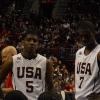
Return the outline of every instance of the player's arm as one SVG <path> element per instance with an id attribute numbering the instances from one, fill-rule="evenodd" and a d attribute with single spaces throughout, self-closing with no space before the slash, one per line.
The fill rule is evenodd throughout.
<path id="1" fill-rule="evenodd" d="M 51 61 L 47 60 L 46 73 L 46 82 L 48 90 L 52 90 L 53 88 L 53 65 Z"/>
<path id="2" fill-rule="evenodd" d="M 0 70 L 0 86 L 2 83 L 5 79 L 9 72 L 11 72 L 13 63 L 12 57 L 4 63 L 2 64 L 2 68 Z"/>
<path id="3" fill-rule="evenodd" d="M 97 58 L 99 69 L 100 71 L 100 51 L 97 56 Z"/>

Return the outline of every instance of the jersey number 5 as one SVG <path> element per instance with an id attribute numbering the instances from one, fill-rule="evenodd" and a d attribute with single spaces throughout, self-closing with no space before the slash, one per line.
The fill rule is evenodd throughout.
<path id="1" fill-rule="evenodd" d="M 80 82 L 81 80 L 79 87 L 80 88 L 81 88 L 84 78 L 85 77 L 80 77 Z"/>
<path id="2" fill-rule="evenodd" d="M 26 91 L 30 93 L 33 92 L 33 88 L 34 90 L 32 83 L 33 85 L 33 81 L 26 81 L 26 87 L 27 87 Z"/>

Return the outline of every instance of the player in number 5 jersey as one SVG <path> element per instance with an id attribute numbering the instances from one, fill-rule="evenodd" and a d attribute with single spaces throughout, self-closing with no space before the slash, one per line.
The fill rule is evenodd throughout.
<path id="1" fill-rule="evenodd" d="M 43 92 L 45 91 L 45 87 L 46 83 L 47 85 L 48 90 L 51 90 L 53 88 L 52 79 L 52 63 L 46 59 L 47 58 L 37 53 L 37 51 L 39 43 L 38 37 L 36 33 L 35 32 L 30 34 L 31 33 L 25 34 L 23 35 L 21 41 L 22 39 L 23 48 L 22 52 L 14 56 L 3 64 L 2 66 L 3 66 L 0 73 L 0 84 L 2 83 L 6 76 L 7 76 L 8 72 L 12 70 L 13 76 L 12 74 L 13 80 L 13 88 L 22 92 L 28 99 L 29 100 L 37 100 L 38 96 Z"/>
<path id="2" fill-rule="evenodd" d="M 82 44 L 83 46 L 83 47 L 79 49 L 76 53 L 75 66 L 75 91 L 76 89 L 75 96 L 76 100 L 100 100 L 100 45 L 96 42 L 95 35 L 95 28 L 93 24 L 91 22 L 87 21 L 83 21 L 79 23 L 77 28 L 78 38 L 77 37 L 78 42 Z"/>

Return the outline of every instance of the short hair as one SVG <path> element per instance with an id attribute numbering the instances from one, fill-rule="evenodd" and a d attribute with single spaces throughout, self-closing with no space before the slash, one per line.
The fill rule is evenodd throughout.
<path id="1" fill-rule="evenodd" d="M 44 92 L 41 94 L 40 95 L 38 98 L 38 100 L 61 100 L 61 95 L 56 92 L 52 92 L 48 91 L 49 92 Z"/>
<path id="2" fill-rule="evenodd" d="M 10 92 L 5 96 L 4 100 L 28 100 L 28 99 L 21 91 L 17 90 L 14 90 Z"/>
<path id="3" fill-rule="evenodd" d="M 86 21 L 80 21 L 77 26 L 77 31 L 80 32 L 95 33 L 95 25 L 90 21 L 84 20 Z"/>
<path id="4" fill-rule="evenodd" d="M 26 33 L 22 34 L 19 38 L 19 41 L 21 41 L 25 39 L 28 35 L 33 35 L 38 36 L 37 31 L 35 30 L 31 33 Z"/>

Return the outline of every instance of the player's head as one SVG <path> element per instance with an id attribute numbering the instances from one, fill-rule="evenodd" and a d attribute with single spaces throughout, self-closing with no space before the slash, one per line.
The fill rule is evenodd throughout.
<path id="1" fill-rule="evenodd" d="M 61 95 L 57 94 L 59 93 L 53 92 L 45 92 L 41 94 L 40 95 L 38 99 L 39 100 L 61 100 Z"/>
<path id="2" fill-rule="evenodd" d="M 32 52 L 33 50 L 33 52 L 37 50 L 38 46 L 38 41 L 39 43 L 38 37 L 36 33 L 28 33 L 22 36 L 22 44 L 24 49 L 28 52 Z"/>
<path id="3" fill-rule="evenodd" d="M 8 59 L 14 55 L 18 54 L 17 53 L 17 51 L 15 47 L 13 46 L 8 46 L 4 48 L 1 53 L 2 58 L 2 62 L 3 64 L 6 60 L 7 62 L 7 58 Z"/>
<path id="4" fill-rule="evenodd" d="M 28 100 L 26 96 L 21 92 L 17 90 L 15 90 L 10 92 L 5 96 L 4 100 Z"/>
<path id="5" fill-rule="evenodd" d="M 82 21 L 80 22 L 79 23 L 77 29 L 78 37 L 78 41 L 82 44 L 89 47 L 93 45 L 94 45 L 95 41 L 95 28 L 94 24 L 89 21 Z"/>

